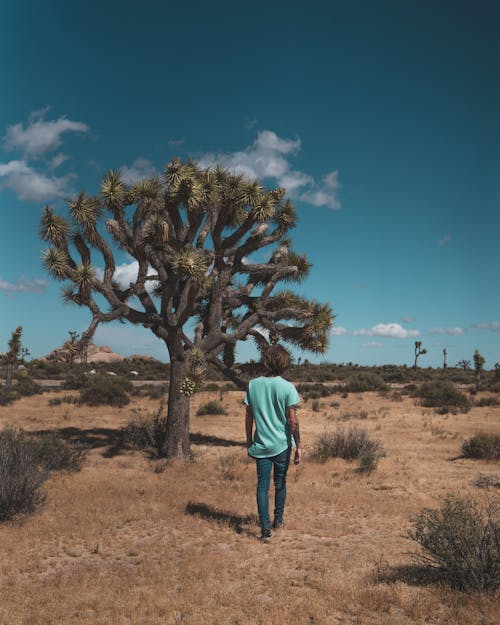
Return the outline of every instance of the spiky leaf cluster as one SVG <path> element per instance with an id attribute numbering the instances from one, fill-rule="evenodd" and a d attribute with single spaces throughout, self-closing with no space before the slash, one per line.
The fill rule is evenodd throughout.
<path id="1" fill-rule="evenodd" d="M 171 348 L 181 344 L 191 360 L 189 378 L 194 379 L 209 362 L 226 371 L 233 367 L 236 344 L 251 335 L 260 343 L 271 337 L 317 352 L 325 351 L 333 315 L 329 306 L 302 298 L 289 291 L 275 292 L 281 283 L 301 281 L 310 273 L 310 265 L 305 256 L 293 251 L 287 236 L 298 220 L 293 205 L 286 199 L 284 189 L 267 190 L 258 182 L 218 167 L 203 169 L 192 161 L 173 160 L 166 166 L 163 177 L 151 177 L 130 185 L 125 183 L 119 171 L 111 171 L 104 177 L 98 195 L 79 194 L 68 203 L 68 219 L 56 215 L 49 206 L 45 208 L 41 219 L 40 236 L 51 245 L 43 254 L 43 262 L 53 277 L 64 282 L 63 297 L 65 302 L 89 307 L 93 319 L 83 338 L 88 341 L 100 323 L 120 319 L 149 328 Z M 137 262 L 137 273 L 126 286 L 117 280 L 115 251 L 117 247 Z M 266 263 L 252 261 L 262 249 L 274 250 Z M 197 330 L 192 337 L 184 330 L 188 320 L 198 318 Z M 265 332 L 258 338 L 254 331 L 259 325 Z M 102 300 L 109 304 L 105 311 L 101 306 Z M 197 353 L 200 357 L 197 365 L 193 359 Z"/>

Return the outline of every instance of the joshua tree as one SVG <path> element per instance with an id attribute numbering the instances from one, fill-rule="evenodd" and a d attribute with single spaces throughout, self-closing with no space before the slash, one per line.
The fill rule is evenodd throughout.
<path id="1" fill-rule="evenodd" d="M 485 360 L 478 350 L 476 349 L 473 357 L 474 361 L 475 377 L 475 388 L 476 392 L 480 390 L 481 380 L 483 368 L 484 368 Z"/>
<path id="2" fill-rule="evenodd" d="M 11 337 L 8 344 L 9 350 L 6 355 L 7 364 L 6 385 L 5 383 L 6 390 L 11 390 L 14 373 L 20 361 L 30 353 L 26 348 L 23 348 L 21 339 L 23 330 L 21 326 L 18 326 L 15 331 L 12 332 Z"/>
<path id="3" fill-rule="evenodd" d="M 419 341 L 415 341 L 415 353 L 414 368 L 417 368 L 417 365 L 418 357 L 427 353 L 427 349 L 423 348 L 422 347 L 422 343 Z"/>
<path id="4" fill-rule="evenodd" d="M 62 349 L 66 350 L 67 355 L 67 359 L 70 364 L 74 363 L 76 357 L 80 351 L 80 342 L 77 340 L 79 336 L 76 331 L 69 331 L 70 339 L 65 342 Z"/>
<path id="5" fill-rule="evenodd" d="M 447 356 L 447 352 L 446 348 L 443 348 L 443 371 L 447 368 L 447 364 L 446 360 Z"/>
<path id="6" fill-rule="evenodd" d="M 189 399 L 208 364 L 214 366 L 243 389 L 245 384 L 234 367 L 235 346 L 251 336 L 260 349 L 278 339 L 317 353 L 326 351 L 333 316 L 329 305 L 308 300 L 285 289 L 275 291 L 280 283 L 301 282 L 311 269 L 306 257 L 293 252 L 287 233 L 296 225 L 296 214 L 283 189 L 266 190 L 259 183 L 219 168 L 201 170 L 195 163 L 173 160 L 166 168 L 163 179 L 151 178 L 129 186 L 123 182 L 119 172 L 111 171 L 104 177 L 99 196 L 79 195 L 69 202 L 69 220 L 57 215 L 48 206 L 44 210 L 41 222 L 41 237 L 51 245 L 44 253 L 44 264 L 55 279 L 70 282 L 63 289 L 63 301 L 89 307 L 93 319 L 80 340 L 88 343 L 100 323 L 119 320 L 141 325 L 150 330 L 165 343 L 170 359 L 170 381 L 164 454 L 169 457 L 189 456 Z M 118 285 L 115 276 L 115 246 L 137 261 L 137 276 L 127 285 Z M 260 262 L 254 257 L 263 248 L 271 249 L 268 262 Z M 103 298 L 109 305 L 108 311 L 101 308 Z"/>
<path id="7" fill-rule="evenodd" d="M 471 361 L 463 359 L 458 362 L 456 366 L 466 370 L 470 369 L 471 365 Z"/>

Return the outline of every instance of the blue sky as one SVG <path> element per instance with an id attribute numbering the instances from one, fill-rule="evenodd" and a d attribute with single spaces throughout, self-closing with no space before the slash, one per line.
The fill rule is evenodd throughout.
<path id="1" fill-rule="evenodd" d="M 64 212 L 64 199 L 79 191 L 96 192 L 103 172 L 119 167 L 130 180 L 158 170 L 174 156 L 192 157 L 206 164 L 219 161 L 232 168 L 262 177 L 267 186 L 286 185 L 301 217 L 293 236 L 296 250 L 307 253 L 314 266 L 310 277 L 299 289 L 307 296 L 329 302 L 337 315 L 328 353 L 314 361 L 411 364 L 415 339 L 428 349 L 420 364 L 438 367 L 445 347 L 451 365 L 480 349 L 490 367 L 500 360 L 499 234 L 500 230 L 500 9 L 495 1 L 306 1 L 183 3 L 164 1 L 82 2 L 3 0 L 0 6 L 0 349 L 4 350 L 12 330 L 21 323 L 25 342 L 33 356 L 41 356 L 63 342 L 69 330 L 84 330 L 89 318 L 86 310 L 63 306 L 58 285 L 51 281 L 41 266 L 37 223 L 46 202 Z M 165 351 L 146 330 L 122 325 L 101 327 L 95 340 L 124 354 L 147 353 L 165 359 Z M 124 279 L 131 260 L 119 257 Z M 253 355 L 245 346 L 239 358 Z"/>

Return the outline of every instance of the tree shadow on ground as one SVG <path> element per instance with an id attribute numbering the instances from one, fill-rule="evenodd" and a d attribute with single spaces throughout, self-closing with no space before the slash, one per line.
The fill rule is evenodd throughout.
<path id="1" fill-rule="evenodd" d="M 393 584 L 398 582 L 402 582 L 412 586 L 429 586 L 443 583 L 443 574 L 441 570 L 436 567 L 414 564 L 398 565 L 392 566 L 387 563 L 385 563 L 376 567 L 373 574 L 373 582 L 381 584 Z"/>
<path id="2" fill-rule="evenodd" d="M 253 537 L 254 535 L 247 526 L 257 524 L 258 520 L 257 516 L 253 514 L 244 515 L 240 515 L 221 510 L 213 506 L 203 503 L 189 502 L 186 507 L 186 514 L 199 517 L 205 520 L 211 521 L 222 524 L 228 525 L 238 534 L 245 534 Z"/>
<path id="3" fill-rule="evenodd" d="M 107 448 L 101 453 L 105 457 L 113 457 L 128 449 L 122 429 L 102 428 L 94 428 L 84 429 L 73 427 L 66 427 L 64 428 L 45 430 L 40 430 L 32 433 L 35 435 L 54 435 L 73 445 L 81 446 L 88 449 Z"/>
<path id="4" fill-rule="evenodd" d="M 207 435 L 197 432 L 195 433 L 190 433 L 190 439 L 191 443 L 201 445 L 207 445 L 225 447 L 244 447 L 245 443 L 244 442 L 228 439 L 221 438 L 213 435 Z"/>

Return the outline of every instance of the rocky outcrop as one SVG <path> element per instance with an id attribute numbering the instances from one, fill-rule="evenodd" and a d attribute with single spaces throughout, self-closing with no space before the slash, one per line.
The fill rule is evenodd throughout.
<path id="1" fill-rule="evenodd" d="M 113 352 L 109 346 L 97 346 L 92 343 L 90 343 L 88 347 L 87 356 L 87 363 L 96 363 L 100 362 L 107 363 L 121 362 L 125 360 L 125 356 Z M 54 350 L 43 358 L 41 360 L 55 361 L 60 362 L 69 362 L 71 359 L 71 352 L 64 344 L 63 346 Z M 79 357 L 75 358 L 75 362 L 79 362 Z"/>

